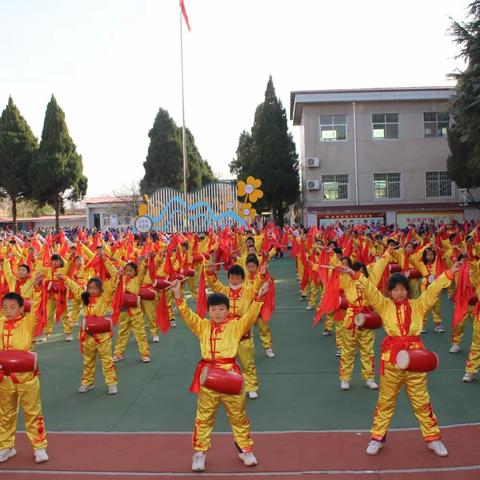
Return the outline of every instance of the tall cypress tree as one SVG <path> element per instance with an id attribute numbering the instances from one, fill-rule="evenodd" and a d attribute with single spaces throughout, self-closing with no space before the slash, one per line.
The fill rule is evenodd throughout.
<path id="1" fill-rule="evenodd" d="M 238 145 L 236 152 L 236 157 L 229 163 L 230 172 L 236 175 L 238 179 L 245 180 L 249 175 L 253 175 L 253 168 L 255 156 L 255 145 L 251 134 L 245 130 L 240 134 Z"/>
<path id="2" fill-rule="evenodd" d="M 32 189 L 28 172 L 34 155 L 38 148 L 38 142 L 27 123 L 14 103 L 11 97 L 9 97 L 8 103 L 0 118 L 0 188 L 4 190 L 11 200 L 12 206 L 13 229 L 16 231 L 17 225 L 17 203 L 30 195 Z"/>
<path id="3" fill-rule="evenodd" d="M 450 178 L 463 188 L 471 188 L 480 186 L 480 36 L 480 0 L 475 0 L 469 6 L 469 14 L 467 20 L 462 23 L 454 21 L 451 27 L 451 33 L 455 41 L 460 47 L 460 57 L 466 61 L 467 65 L 465 70 L 451 75 L 457 82 L 453 99 L 451 103 L 452 122 L 448 134 L 448 140 L 451 153 L 447 160 L 447 167 Z"/>
<path id="4" fill-rule="evenodd" d="M 55 210 L 56 222 L 56 228 L 59 229 L 59 216 L 64 208 L 64 198 L 76 201 L 84 197 L 87 189 L 87 179 L 83 174 L 82 156 L 77 153 L 75 144 L 69 134 L 65 119 L 65 115 L 53 95 L 47 106 L 40 145 L 38 152 L 31 168 L 31 174 L 33 179 L 34 197 L 41 204 L 49 203 Z"/>
<path id="5" fill-rule="evenodd" d="M 254 159 L 250 174 L 262 180 L 262 189 L 264 193 L 262 204 L 272 209 L 272 212 L 276 225 L 284 226 L 284 215 L 289 205 L 294 203 L 299 197 L 299 184 L 298 157 L 292 135 L 288 132 L 288 128 L 286 112 L 275 93 L 272 77 L 270 76 L 265 93 L 265 101 L 257 107 L 252 131 L 252 136 L 254 144 Z"/>
<path id="6" fill-rule="evenodd" d="M 149 132 L 150 143 L 146 159 L 144 163 L 145 174 L 140 183 L 142 193 L 150 194 L 162 187 L 169 187 L 183 190 L 183 162 L 182 139 L 182 128 L 177 126 L 166 110 L 160 108 L 152 128 Z M 187 127 L 186 134 L 187 168 L 187 187 L 189 191 L 196 189 L 214 180 L 213 174 L 209 165 L 201 156 L 195 144 L 194 137 Z"/>

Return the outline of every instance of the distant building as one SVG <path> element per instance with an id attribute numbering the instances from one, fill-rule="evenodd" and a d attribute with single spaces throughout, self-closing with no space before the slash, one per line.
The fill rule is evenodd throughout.
<path id="1" fill-rule="evenodd" d="M 290 113 L 294 125 L 300 127 L 300 157 L 303 204 L 303 220 L 306 225 L 323 225 L 338 219 L 346 220 L 352 223 L 381 222 L 396 223 L 402 227 L 410 223 L 418 223 L 429 218 L 448 221 L 452 218 L 463 221 L 477 216 L 478 209 L 459 206 L 459 189 L 447 176 L 446 162 L 449 151 L 446 136 L 449 125 L 449 101 L 453 93 L 451 87 L 424 87 L 420 88 L 391 88 L 340 90 L 292 91 Z"/>
<path id="2" fill-rule="evenodd" d="M 134 197 L 128 196 L 123 197 L 98 197 L 86 199 L 85 203 L 86 211 L 86 222 L 88 228 L 95 228 L 104 231 L 110 228 L 127 228 L 133 226 L 136 214 L 136 201 Z"/>
<path id="3" fill-rule="evenodd" d="M 17 228 L 20 230 L 27 230 L 51 228 L 55 227 L 55 215 L 49 215 L 47 216 L 21 218 L 17 218 Z M 59 217 L 59 224 L 61 228 L 76 227 L 86 227 L 86 215 L 65 215 Z M 13 227 L 13 222 L 11 218 L 0 218 L 0 228 L 9 228 Z"/>

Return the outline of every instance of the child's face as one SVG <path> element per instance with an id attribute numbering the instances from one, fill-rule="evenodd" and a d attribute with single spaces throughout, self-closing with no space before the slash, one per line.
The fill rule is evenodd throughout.
<path id="1" fill-rule="evenodd" d="M 87 286 L 87 290 L 90 296 L 96 297 L 100 296 L 101 292 L 101 291 L 99 287 L 96 282 L 89 282 Z"/>
<path id="2" fill-rule="evenodd" d="M 346 267 L 349 267 L 350 269 L 350 265 L 348 259 L 344 258 L 341 261 L 342 265 Z"/>
<path id="3" fill-rule="evenodd" d="M 427 261 L 431 262 L 435 259 L 435 255 L 433 251 L 428 251 L 426 255 L 426 257 Z"/>
<path id="4" fill-rule="evenodd" d="M 246 266 L 248 273 L 252 274 L 257 272 L 258 268 L 258 267 L 255 263 L 251 262 L 246 265 Z"/>
<path id="5" fill-rule="evenodd" d="M 224 321 L 228 315 L 229 311 L 226 306 L 226 305 L 221 304 L 223 305 L 220 305 L 210 306 L 208 311 L 209 315 L 209 318 L 216 323 L 220 323 Z"/>
<path id="6" fill-rule="evenodd" d="M 18 274 L 18 275 L 20 279 L 26 279 L 29 273 L 28 271 L 25 267 L 21 266 L 23 267 L 19 267 Z"/>
<path id="7" fill-rule="evenodd" d="M 136 274 L 136 272 L 133 267 L 129 266 L 126 266 L 125 271 L 126 276 L 130 278 L 133 278 Z"/>
<path id="8" fill-rule="evenodd" d="M 52 260 L 51 263 L 52 267 L 55 268 L 60 268 L 61 266 L 61 261 L 57 260 Z"/>
<path id="9" fill-rule="evenodd" d="M 401 302 L 407 299 L 408 296 L 408 292 L 406 288 L 401 284 L 397 284 L 390 292 L 391 298 L 396 302 Z"/>
<path id="10" fill-rule="evenodd" d="M 7 320 L 12 320 L 18 317 L 19 317 L 19 315 L 23 313 L 23 307 L 20 307 L 17 301 L 18 300 L 11 299 L 7 299 L 5 300 L 4 300 L 2 305 L 3 309 L 4 316 L 5 316 Z"/>
<path id="11" fill-rule="evenodd" d="M 228 278 L 230 285 L 235 286 L 233 287 L 241 285 L 243 283 L 243 279 L 241 275 L 234 274 L 230 274 Z"/>

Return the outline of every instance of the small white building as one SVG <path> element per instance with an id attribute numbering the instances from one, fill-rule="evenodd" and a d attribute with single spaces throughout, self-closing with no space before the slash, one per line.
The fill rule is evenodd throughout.
<path id="1" fill-rule="evenodd" d="M 123 197 L 99 197 L 86 199 L 85 203 L 86 211 L 86 220 L 87 228 L 95 228 L 104 231 L 113 228 L 125 228 L 132 227 L 137 213 L 137 203 L 135 198 L 131 196 Z"/>

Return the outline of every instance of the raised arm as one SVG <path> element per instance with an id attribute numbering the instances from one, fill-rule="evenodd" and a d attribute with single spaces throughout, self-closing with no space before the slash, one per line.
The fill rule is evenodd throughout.
<path id="1" fill-rule="evenodd" d="M 454 277 L 454 273 L 450 270 L 446 270 L 445 272 L 432 282 L 422 294 L 417 298 L 412 300 L 412 304 L 416 304 L 422 313 L 425 314 L 432 308 L 438 299 L 443 289 L 448 287 Z"/>

